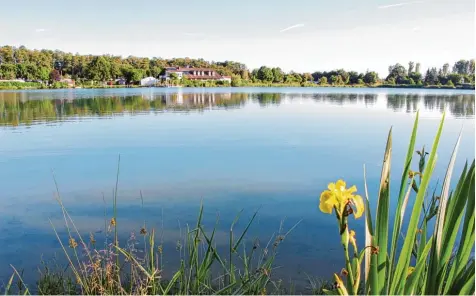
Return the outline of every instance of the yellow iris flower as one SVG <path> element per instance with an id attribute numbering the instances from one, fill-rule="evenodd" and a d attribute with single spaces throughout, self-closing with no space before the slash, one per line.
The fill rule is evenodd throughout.
<path id="1" fill-rule="evenodd" d="M 346 189 L 346 184 L 343 180 L 339 180 L 335 183 L 328 183 L 328 190 L 323 191 L 321 194 L 319 207 L 322 212 L 330 214 L 335 207 L 341 217 L 348 206 L 352 208 L 355 218 L 361 217 L 364 211 L 364 203 L 362 197 L 359 195 L 353 195 L 357 190 L 356 185 Z"/>

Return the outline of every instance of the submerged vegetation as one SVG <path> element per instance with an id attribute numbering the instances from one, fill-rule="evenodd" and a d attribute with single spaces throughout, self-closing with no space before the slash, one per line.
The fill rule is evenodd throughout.
<path id="1" fill-rule="evenodd" d="M 419 116 L 417 112 L 410 139 L 398 192 L 394 220 L 390 222 L 390 178 L 392 158 L 392 131 L 390 130 L 384 155 L 377 205 L 370 207 L 367 184 L 359 196 L 356 186 L 349 187 L 342 179 L 332 183 L 320 195 L 318 207 L 324 214 L 334 214 L 344 254 L 342 270 L 336 270 L 331 282 L 320 283 L 310 280 L 311 293 L 341 294 L 396 295 L 474 294 L 475 274 L 474 248 L 475 208 L 475 161 L 470 165 L 466 164 L 457 181 L 456 187 L 450 185 L 461 135 L 457 140 L 441 188 L 428 191 L 437 159 L 437 152 L 444 121 L 444 113 L 429 153 L 423 149 L 416 151 L 420 158 L 414 159 Z M 163 265 L 165 254 L 161 240 L 157 240 L 156 231 L 148 227 L 145 220 L 139 232 L 140 238 L 133 237 L 124 245 L 119 238 L 122 217 L 117 216 L 117 186 L 119 178 L 119 159 L 116 184 L 113 196 L 113 214 L 105 219 L 106 241 L 102 244 L 96 241 L 94 234 L 86 234 L 76 227 L 58 192 L 57 199 L 64 218 L 64 231 L 57 230 L 57 225 L 51 224 L 68 264 L 67 270 L 55 270 L 45 267 L 36 286 L 23 282 L 21 273 L 13 266 L 12 276 L 4 288 L 6 293 L 39 294 L 222 294 L 286 294 L 295 292 L 293 285 L 286 285 L 274 276 L 276 255 L 279 246 L 299 223 L 284 232 L 281 228 L 263 245 L 250 239 L 247 234 L 257 215 L 256 211 L 242 231 L 237 232 L 235 227 L 240 218 L 239 213 L 229 228 L 227 250 L 217 248 L 216 233 L 219 218 L 212 228 L 205 228 L 203 206 L 200 207 L 195 225 L 188 225 L 176 248 L 180 255 L 180 265 L 173 273 Z M 356 232 L 351 217 L 365 219 L 365 242 L 356 242 Z M 143 240 L 143 249 L 139 253 L 132 240 Z M 376 208 L 376 216 L 371 213 L 371 208 Z"/>
<path id="2" fill-rule="evenodd" d="M 363 73 L 341 69 L 337 69 L 329 71 L 318 71 L 310 73 L 285 72 L 278 67 L 271 68 L 266 66 L 262 66 L 256 69 L 248 69 L 245 64 L 231 61 L 217 62 L 211 62 L 201 59 L 181 58 L 165 59 L 158 57 L 151 58 L 130 56 L 126 57 L 107 55 L 86 55 L 74 54 L 56 50 L 31 50 L 23 46 L 15 47 L 7 45 L 0 47 L 0 80 L 21 79 L 38 83 L 28 84 L 5 82 L 0 81 L 0 89 L 16 89 L 49 87 L 53 88 L 72 87 L 66 83 L 59 84 L 64 79 L 73 79 L 75 86 L 86 87 L 124 87 L 123 83 L 129 86 L 136 85 L 144 77 L 158 77 L 168 67 L 184 67 L 211 68 L 221 75 L 232 76 L 231 86 L 340 86 L 359 87 L 363 86 L 442 87 L 448 88 L 463 87 L 474 88 L 475 78 L 475 60 L 458 60 L 452 67 L 447 63 L 440 68 L 429 68 L 425 73 L 421 68 L 420 64 L 412 61 L 408 62 L 408 68 L 398 63 L 389 67 L 389 73 L 385 78 L 381 77 L 374 70 Z M 182 80 L 175 83 L 184 86 L 208 87 L 219 86 L 229 86 L 228 83 L 217 81 L 192 81 Z"/>

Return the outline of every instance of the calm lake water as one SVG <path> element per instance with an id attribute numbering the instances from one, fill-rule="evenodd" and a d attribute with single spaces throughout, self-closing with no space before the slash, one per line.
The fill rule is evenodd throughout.
<path id="1" fill-rule="evenodd" d="M 55 187 L 52 175 L 54 170 L 62 199 L 86 238 L 91 231 L 99 239 L 104 236 L 104 210 L 108 221 L 112 214 L 111 206 L 119 154 L 121 158 L 118 191 L 118 213 L 122 239 L 127 239 L 133 231 L 139 238 L 139 231 L 145 220 L 149 226 L 163 233 L 165 276 L 169 276 L 178 261 L 177 242 L 186 224 L 195 222 L 201 199 L 205 207 L 205 224 L 209 230 L 219 214 L 220 220 L 218 245 L 226 245 L 229 227 L 237 212 L 245 209 L 236 230 L 242 230 L 256 209 L 261 209 L 245 241 L 250 244 L 258 237 L 262 249 L 274 232 L 289 230 L 298 221 L 302 220 L 280 246 L 275 273 L 285 281 L 291 279 L 305 288 L 307 275 L 328 279 L 344 266 L 334 217 L 318 211 L 319 194 L 330 182 L 342 177 L 349 184 L 355 184 L 363 195 L 363 165 L 366 165 L 371 202 L 375 202 L 382 160 L 388 131 L 393 126 L 392 192 L 395 196 L 416 110 L 422 111 L 416 147 L 425 145 L 429 150 L 443 111 L 447 113 L 434 180 L 444 177 L 445 169 L 460 129 L 464 126 L 455 175 L 459 174 L 466 159 L 472 161 L 475 149 L 474 91 L 448 90 L 321 88 L 249 88 L 169 89 L 151 88 L 147 89 L 0 91 L 0 276 L 0 282 L 6 282 L 11 274 L 10 264 L 24 269 L 25 280 L 32 282 L 36 279 L 41 258 L 51 259 L 56 252 L 61 263 L 63 257 L 49 220 L 61 230 L 62 220 L 61 210 L 54 199 Z M 362 247 L 364 219 L 351 221 Z"/>

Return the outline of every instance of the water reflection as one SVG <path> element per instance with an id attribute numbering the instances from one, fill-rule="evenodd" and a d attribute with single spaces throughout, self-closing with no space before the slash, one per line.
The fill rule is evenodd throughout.
<path id="1" fill-rule="evenodd" d="M 78 117 L 109 117 L 113 115 L 128 114 L 133 115 L 148 112 L 157 113 L 167 111 L 183 112 L 198 111 L 216 108 L 241 108 L 248 104 L 258 104 L 263 107 L 271 105 L 278 105 L 287 100 L 306 99 L 321 103 L 327 103 L 338 105 L 358 104 L 370 108 L 378 104 L 380 100 L 387 109 L 397 112 L 415 112 L 419 109 L 441 112 L 446 111 L 456 117 L 474 117 L 474 110 L 475 98 L 474 94 L 437 95 L 433 94 L 391 94 L 337 93 L 274 93 L 202 92 L 184 93 L 180 91 L 173 93 L 157 93 L 133 95 L 107 95 L 84 97 L 76 97 L 74 92 L 63 94 L 61 98 L 56 95 L 31 96 L 29 92 L 0 92 L 0 125 L 7 126 L 29 125 L 50 122 L 73 120 Z"/>

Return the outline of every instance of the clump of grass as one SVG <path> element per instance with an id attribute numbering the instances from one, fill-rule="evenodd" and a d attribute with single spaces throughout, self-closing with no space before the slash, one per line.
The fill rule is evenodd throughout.
<path id="1" fill-rule="evenodd" d="M 81 233 L 64 205 L 54 176 L 57 193 L 57 200 L 62 211 L 67 237 L 62 239 L 55 226 L 51 223 L 52 228 L 62 249 L 67 262 L 67 269 L 53 270 L 47 267 L 41 270 L 35 293 L 46 295 L 62 294 L 102 295 L 109 294 L 120 295 L 133 294 L 137 295 L 156 294 L 263 294 L 284 291 L 280 282 L 276 282 L 272 277 L 274 268 L 273 264 L 280 244 L 297 225 L 293 226 L 289 231 L 274 234 L 263 248 L 256 242 L 247 249 L 245 238 L 256 217 L 258 212 L 254 213 L 243 231 L 236 233 L 235 226 L 240 218 L 241 212 L 236 216 L 229 229 L 228 251 L 220 253 L 217 249 L 216 234 L 219 218 L 217 217 L 214 227 L 207 231 L 203 223 L 203 204 L 201 204 L 195 226 L 187 225 L 185 233 L 177 245 L 180 256 L 180 267 L 173 273 L 167 271 L 171 276 L 165 279 L 162 266 L 163 258 L 163 243 L 157 244 L 155 229 L 147 229 L 146 220 L 138 233 L 143 239 L 143 248 L 137 251 L 138 239 L 133 232 L 124 245 L 120 245 L 119 238 L 120 217 L 117 216 L 117 191 L 119 179 L 119 157 L 116 185 L 113 195 L 113 213 L 111 219 L 106 217 L 104 247 L 100 247 L 92 233 L 86 236 Z M 18 278 L 22 284 L 14 292 L 31 293 L 21 279 L 21 275 L 16 270 L 11 279 Z M 6 289 L 7 294 L 12 293 L 11 284 Z M 142 207 L 143 198 L 141 193 Z"/>

